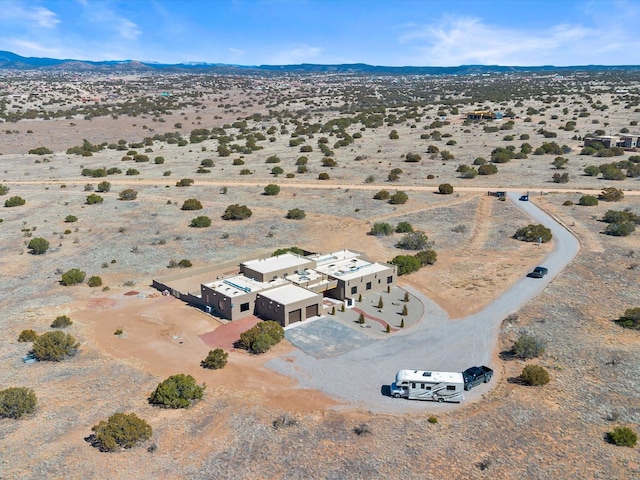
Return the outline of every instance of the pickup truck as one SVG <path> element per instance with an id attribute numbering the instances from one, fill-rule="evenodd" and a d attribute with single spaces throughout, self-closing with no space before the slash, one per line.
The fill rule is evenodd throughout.
<path id="1" fill-rule="evenodd" d="M 465 390 L 470 391 L 473 387 L 483 383 L 488 383 L 491 379 L 493 375 L 493 370 L 486 366 L 474 366 L 469 368 L 463 372 L 464 386 Z"/>

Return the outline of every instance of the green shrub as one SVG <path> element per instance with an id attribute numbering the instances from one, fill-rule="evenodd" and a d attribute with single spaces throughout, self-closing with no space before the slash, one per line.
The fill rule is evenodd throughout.
<path id="1" fill-rule="evenodd" d="M 529 334 L 521 334 L 512 346 L 511 353 L 515 356 L 522 359 L 529 359 L 537 357 L 545 353 L 545 346 L 543 341 Z"/>
<path id="2" fill-rule="evenodd" d="M 598 200 L 599 199 L 594 196 L 590 195 L 583 195 L 579 200 L 578 204 L 582 206 L 595 206 L 599 204 Z"/>
<path id="3" fill-rule="evenodd" d="M 210 227 L 212 222 L 210 218 L 206 216 L 199 216 L 191 220 L 191 222 L 190 226 L 196 228 L 203 228 Z"/>
<path id="4" fill-rule="evenodd" d="M 396 233 L 409 233 L 414 231 L 413 226 L 408 222 L 406 222 L 402 221 L 404 222 L 399 222 L 396 227 L 395 230 Z"/>
<path id="5" fill-rule="evenodd" d="M 407 153 L 405 157 L 405 162 L 414 163 L 419 162 L 421 161 L 421 157 L 419 154 L 415 153 Z"/>
<path id="6" fill-rule="evenodd" d="M 624 194 L 622 190 L 612 187 L 608 187 L 603 189 L 601 194 L 599 195 L 599 199 L 605 201 L 609 201 L 614 202 L 622 200 L 624 198 Z"/>
<path id="7" fill-rule="evenodd" d="M 227 363 L 228 353 L 218 348 L 210 351 L 205 359 L 201 361 L 201 366 L 206 369 L 222 369 Z"/>
<path id="8" fill-rule="evenodd" d="M 5 201 L 4 206 L 8 208 L 17 206 L 21 206 L 25 204 L 26 202 L 22 197 L 18 196 L 13 196 L 11 197 Z"/>
<path id="9" fill-rule="evenodd" d="M 330 178 L 329 174 L 325 172 L 321 172 L 318 177 L 319 180 L 329 180 Z"/>
<path id="10" fill-rule="evenodd" d="M 583 171 L 584 171 L 585 175 L 590 176 L 598 176 L 600 173 L 600 168 L 594 165 L 590 165 L 590 166 L 585 167 Z"/>
<path id="11" fill-rule="evenodd" d="M 240 171 L 240 175 L 251 175 L 252 173 L 253 172 L 249 169 L 243 169 Z"/>
<path id="12" fill-rule="evenodd" d="M 103 281 L 101 277 L 99 276 L 91 276 L 88 281 L 87 283 L 89 287 L 99 287 L 103 285 Z"/>
<path id="13" fill-rule="evenodd" d="M 140 443 L 149 439 L 152 435 L 152 429 L 150 425 L 133 413 L 128 414 L 124 413 L 115 413 L 109 417 L 107 421 L 101 421 L 90 429 L 94 432 L 90 438 L 92 445 L 104 452 L 111 452 L 121 449 L 129 449 L 134 447 Z"/>
<path id="14" fill-rule="evenodd" d="M 515 232 L 514 237 L 518 240 L 529 242 L 536 242 L 540 241 L 543 243 L 547 243 L 552 239 L 552 235 L 551 230 L 547 228 L 540 224 L 529 224 L 528 226 L 522 227 Z"/>
<path id="15" fill-rule="evenodd" d="M 408 199 L 408 195 L 405 192 L 401 191 L 397 191 L 397 192 L 390 196 L 389 201 L 388 203 L 397 205 L 406 203 Z"/>
<path id="16" fill-rule="evenodd" d="M 415 254 L 415 258 L 419 260 L 421 266 L 432 265 L 436 263 L 437 259 L 437 252 L 432 249 L 425 249 Z"/>
<path id="17" fill-rule="evenodd" d="M 70 286 L 78 284 L 83 282 L 85 278 L 86 274 L 85 272 L 75 268 L 69 270 L 61 275 L 61 283 L 66 286 Z"/>
<path id="18" fill-rule="evenodd" d="M 242 220 L 251 217 L 252 211 L 245 205 L 233 204 L 235 205 L 230 205 L 226 208 L 225 213 L 221 216 L 225 220 Z"/>
<path id="19" fill-rule="evenodd" d="M 263 353 L 281 341 L 284 337 L 284 330 L 278 322 L 272 321 L 261 321 L 253 327 L 245 332 L 241 333 L 239 343 L 241 347 L 253 353 Z"/>
<path id="20" fill-rule="evenodd" d="M 490 164 L 482 164 L 478 169 L 478 174 L 481 175 L 492 175 L 498 173 L 498 169 L 496 165 Z"/>
<path id="21" fill-rule="evenodd" d="M 93 204 L 99 204 L 103 202 L 103 197 L 100 196 L 96 194 L 91 194 L 86 197 L 86 204 L 92 205 Z"/>
<path id="22" fill-rule="evenodd" d="M 132 189 L 126 189 L 122 191 L 121 191 L 119 195 L 120 200 L 124 201 L 128 201 L 135 200 L 137 197 L 138 192 Z"/>
<path id="23" fill-rule="evenodd" d="M 574 205 L 573 201 L 569 200 L 567 200 L 561 205 L 566 206 L 572 206 Z"/>
<path id="24" fill-rule="evenodd" d="M 37 147 L 39 148 L 32 149 L 27 152 L 30 154 L 40 155 L 53 154 L 53 151 L 45 147 Z"/>
<path id="25" fill-rule="evenodd" d="M 615 236 L 624 237 L 629 235 L 635 231 L 635 225 L 631 222 L 626 221 L 622 222 L 611 223 L 605 227 L 604 233 L 608 235 Z"/>
<path id="26" fill-rule="evenodd" d="M 0 184 L 0 196 L 4 196 L 5 195 L 10 191 L 10 187 L 6 186 L 7 185 Z"/>
<path id="27" fill-rule="evenodd" d="M 35 255 L 40 255 L 45 253 L 49 248 L 49 242 L 43 238 L 37 237 L 30 240 L 28 244 L 28 248 L 30 252 Z"/>
<path id="28" fill-rule="evenodd" d="M 550 379 L 549 373 L 542 367 L 537 365 L 526 365 L 523 369 L 521 374 L 521 378 L 527 385 L 534 386 L 541 386 L 545 385 L 549 383 Z"/>
<path id="29" fill-rule="evenodd" d="M 297 255 L 304 256 L 305 254 L 304 250 L 298 247 L 294 246 L 292 247 L 282 248 L 277 250 L 273 252 L 271 256 L 277 256 L 282 255 L 286 253 L 292 253 Z"/>
<path id="30" fill-rule="evenodd" d="M 640 329 L 640 306 L 635 308 L 631 308 L 626 310 L 623 316 L 621 316 L 618 320 L 614 321 L 619 325 L 626 328 L 635 329 Z"/>
<path id="31" fill-rule="evenodd" d="M 438 419 L 434 416 L 432 415 L 428 418 L 428 422 L 432 424 L 434 424 L 438 423 Z"/>
<path id="32" fill-rule="evenodd" d="M 204 394 L 205 386 L 197 385 L 196 380 L 190 375 L 178 374 L 169 377 L 158 385 L 156 389 L 151 394 L 148 400 L 150 404 L 160 406 L 166 408 L 187 408 L 191 406 L 193 402 L 202 398 Z"/>
<path id="33" fill-rule="evenodd" d="M 109 192 L 111 187 L 111 186 L 110 182 L 106 181 L 101 181 L 97 186 L 97 191 L 100 192 Z"/>
<path id="34" fill-rule="evenodd" d="M 181 205 L 181 210 L 190 211 L 203 209 L 202 203 L 199 200 L 191 198 L 184 201 L 182 207 Z"/>
<path id="35" fill-rule="evenodd" d="M 377 222 L 372 225 L 371 229 L 368 233 L 369 235 L 378 236 L 388 236 L 393 234 L 394 230 L 390 224 L 382 222 Z"/>
<path id="36" fill-rule="evenodd" d="M 177 266 L 180 268 L 187 268 L 192 267 L 192 263 L 190 260 L 186 259 L 182 259 L 178 262 Z"/>
<path id="37" fill-rule="evenodd" d="M 629 428 L 625 427 L 618 426 L 608 433 L 607 437 L 609 442 L 617 446 L 634 447 L 637 443 L 638 438 L 636 432 Z"/>
<path id="38" fill-rule="evenodd" d="M 266 163 L 269 164 L 280 163 L 281 161 L 281 159 L 276 155 L 272 155 L 266 159 Z"/>
<path id="39" fill-rule="evenodd" d="M 214 166 L 214 162 L 212 159 L 208 158 L 207 159 L 203 159 L 201 162 L 201 166 L 205 167 L 210 168 Z"/>
<path id="40" fill-rule="evenodd" d="M 188 178 L 184 178 L 175 183 L 177 187 L 185 187 L 193 185 L 194 181 L 193 179 Z"/>
<path id="41" fill-rule="evenodd" d="M 285 172 L 284 171 L 281 167 L 276 166 L 271 169 L 271 174 L 274 174 L 272 175 L 277 176 Z"/>
<path id="42" fill-rule="evenodd" d="M 51 325 L 51 328 L 65 328 L 69 326 L 73 323 L 71 319 L 66 315 L 62 315 L 55 318 Z"/>
<path id="43" fill-rule="evenodd" d="M 447 183 L 443 184 L 440 184 L 438 188 L 439 193 L 442 194 L 452 194 L 454 190 L 452 185 L 451 185 Z"/>
<path id="44" fill-rule="evenodd" d="M 165 160 L 164 157 L 160 156 L 158 156 L 154 158 L 154 163 L 158 165 L 163 164 L 164 164 Z"/>
<path id="45" fill-rule="evenodd" d="M 626 210 L 622 211 L 608 210 L 604 215 L 602 219 L 606 223 L 632 222 L 636 224 L 640 224 L 640 217 L 634 213 Z"/>
<path id="46" fill-rule="evenodd" d="M 77 221 L 78 219 L 76 216 L 72 215 L 67 215 L 65 218 L 65 223 L 73 223 Z"/>
<path id="47" fill-rule="evenodd" d="M 278 185 L 274 184 L 270 184 L 264 187 L 264 195 L 270 196 L 274 196 L 278 195 L 280 191 L 280 187 Z"/>
<path id="48" fill-rule="evenodd" d="M 30 329 L 25 329 L 20 333 L 18 338 L 18 342 L 32 342 L 36 339 L 38 335 L 37 334 L 34 330 Z"/>
<path id="49" fill-rule="evenodd" d="M 421 266 L 419 259 L 414 256 L 410 255 L 398 255 L 389 262 L 397 267 L 398 275 L 402 276 L 419 270 Z"/>
<path id="50" fill-rule="evenodd" d="M 32 414 L 35 410 L 37 405 L 37 398 L 35 393 L 32 389 L 24 387 L 10 387 L 0 391 L 0 418 L 7 418 L 18 419 L 26 415 Z"/>
<path id="51" fill-rule="evenodd" d="M 130 168 L 126 170 L 125 175 L 131 176 L 135 176 L 140 174 L 139 170 L 138 170 L 134 168 Z"/>
<path id="52" fill-rule="evenodd" d="M 413 231 L 405 234 L 402 238 L 396 245 L 397 248 L 408 250 L 422 250 L 426 249 L 429 245 L 428 236 L 422 231 Z"/>
<path id="53" fill-rule="evenodd" d="M 390 198 L 390 194 L 389 191 L 385 190 L 381 190 L 374 194 L 373 198 L 377 200 L 387 200 Z"/>
<path id="54" fill-rule="evenodd" d="M 287 219 L 303 219 L 307 216 L 306 215 L 305 211 L 301 209 L 296 208 L 294 209 L 289 210 L 286 216 Z"/>
<path id="55" fill-rule="evenodd" d="M 44 333 L 36 338 L 33 342 L 33 354 L 39 361 L 52 361 L 57 362 L 62 360 L 67 357 L 75 355 L 79 346 L 74 337 L 61 331 L 57 330 Z"/>

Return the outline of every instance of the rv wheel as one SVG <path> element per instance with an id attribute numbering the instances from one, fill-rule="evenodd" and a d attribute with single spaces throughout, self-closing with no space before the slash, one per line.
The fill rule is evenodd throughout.
<path id="1" fill-rule="evenodd" d="M 441 397 L 439 398 L 438 399 L 438 403 L 443 403 L 444 399 Z"/>
<path id="2" fill-rule="evenodd" d="M 398 398 L 401 396 L 397 393 L 396 392 L 393 396 L 395 397 L 393 398 Z"/>

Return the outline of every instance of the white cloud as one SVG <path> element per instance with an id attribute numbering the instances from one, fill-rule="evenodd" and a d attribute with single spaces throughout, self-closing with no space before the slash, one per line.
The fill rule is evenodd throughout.
<path id="1" fill-rule="evenodd" d="M 408 25 L 404 27 L 406 32 L 398 38 L 399 43 L 413 49 L 416 54 L 410 59 L 413 64 L 448 66 L 466 64 L 535 65 L 552 64 L 556 65 L 601 64 L 627 63 L 629 48 L 636 43 L 628 38 L 628 34 L 623 31 L 612 32 L 611 28 L 589 28 L 581 25 L 561 24 L 545 29 L 531 30 L 489 25 L 476 18 L 446 18 L 434 24 L 439 26 L 425 25 Z M 634 64 L 638 61 L 640 55 L 633 52 Z"/>
<path id="2" fill-rule="evenodd" d="M 301 44 L 297 44 L 288 49 L 279 52 L 274 55 L 272 55 L 268 58 L 266 63 L 272 65 L 285 65 L 305 63 L 312 63 L 317 62 L 324 49 L 319 47 L 313 47 Z"/>
<path id="3" fill-rule="evenodd" d="M 117 31 L 122 38 L 130 40 L 134 40 L 142 33 L 137 24 L 127 19 L 121 18 L 116 26 Z"/>
<path id="4" fill-rule="evenodd" d="M 142 33 L 139 27 L 136 23 L 122 15 L 118 12 L 110 8 L 107 3 L 90 3 L 82 3 L 83 7 L 84 13 L 88 21 L 95 25 L 98 31 L 109 29 L 115 31 L 120 38 L 129 41 L 137 39 Z"/>
<path id="5" fill-rule="evenodd" d="M 31 8 L 21 3 L 9 2 L 3 2 L 0 9 L 0 20 L 7 20 L 21 24 L 25 24 L 29 26 L 35 26 L 43 28 L 55 28 L 60 21 L 57 17 L 56 13 L 44 7 L 39 7 Z"/>

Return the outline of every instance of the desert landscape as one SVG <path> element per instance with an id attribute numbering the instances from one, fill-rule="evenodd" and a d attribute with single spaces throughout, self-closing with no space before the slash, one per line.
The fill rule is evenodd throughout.
<path id="1" fill-rule="evenodd" d="M 603 217 L 610 210 L 640 214 L 640 156 L 634 147 L 585 150 L 585 138 L 640 136 L 640 77 L 633 71 L 493 74 L 484 76 L 244 75 L 0 71 L 0 202 L 17 196 L 25 202 L 0 210 L 0 255 L 4 341 L 0 354 L 0 387 L 30 387 L 38 396 L 37 410 L 23 419 L 0 419 L 0 478 L 96 478 L 108 471 L 111 478 L 275 478 L 288 479 L 433 478 L 446 475 L 452 478 L 640 479 L 638 449 L 618 447 L 607 441 L 607 432 L 620 425 L 636 430 L 640 421 L 640 340 L 637 329 L 626 329 L 613 322 L 640 303 L 637 231 L 624 236 L 608 235 Z M 393 399 L 394 411 L 328 393 L 272 366 L 284 363 L 302 375 L 313 375 L 296 363 L 298 349 L 288 338 L 260 356 L 233 347 L 233 338 L 214 332 L 233 325 L 150 287 L 154 278 L 211 269 L 211 276 L 236 270 L 240 262 L 294 246 L 317 253 L 353 248 L 383 263 L 408 252 L 396 246 L 403 234 L 371 235 L 374 224 L 406 222 L 427 235 L 438 261 L 398 279 L 398 286 L 425 298 L 452 324 L 486 309 L 551 254 L 555 244 L 515 240 L 515 231 L 533 221 L 515 202 L 487 194 L 499 191 L 529 194 L 529 201 L 559 222 L 579 240 L 579 253 L 538 296 L 500 321 L 499 333 L 476 358 L 488 358 L 496 376 L 457 405 Z M 92 427 L 116 412 L 134 412 L 154 429 L 152 437 L 140 446 L 111 453 L 101 452 L 87 441 Z M 26 328 L 42 334 L 62 314 L 74 322 L 64 330 L 79 342 L 78 354 L 59 362 L 24 363 L 32 344 L 17 339 Z M 207 385 L 203 398 L 187 409 L 160 409 L 146 401 L 159 382 L 181 372 Z M 544 344 L 544 353 L 525 362 L 509 353 L 523 332 Z M 545 386 L 527 386 L 519 379 L 525 364 L 540 365 L 551 374 Z M 222 370 L 205 370 L 199 364 L 215 346 L 230 353 Z M 62 285 L 61 275 L 78 268 L 101 284 Z M 227 206 L 246 205 L 253 215 L 237 222 L 223 219 Z M 405 368 L 442 369 L 455 364 L 460 352 L 450 351 L 437 365 L 409 365 Z M 46 252 L 35 256 L 28 245 L 35 237 L 48 240 Z M 504 118 L 470 120 L 468 112 L 501 112 Z M 392 205 L 381 192 L 406 192 L 406 202 Z M 189 226 L 196 216 L 206 216 L 211 222 L 205 229 Z M 180 208 L 188 199 L 197 199 L 203 207 L 195 212 Z M 277 195 L 264 195 L 267 184 L 280 186 Z M 293 209 L 303 210 L 304 219 L 286 218 Z M 605 197 L 589 207 L 583 197 Z M 385 333 L 371 340 L 384 349 Z M 604 189 L 623 193 L 614 202 Z M 452 185 L 452 193 L 439 193 L 442 184 Z M 335 383 L 359 381 L 341 376 Z"/>

